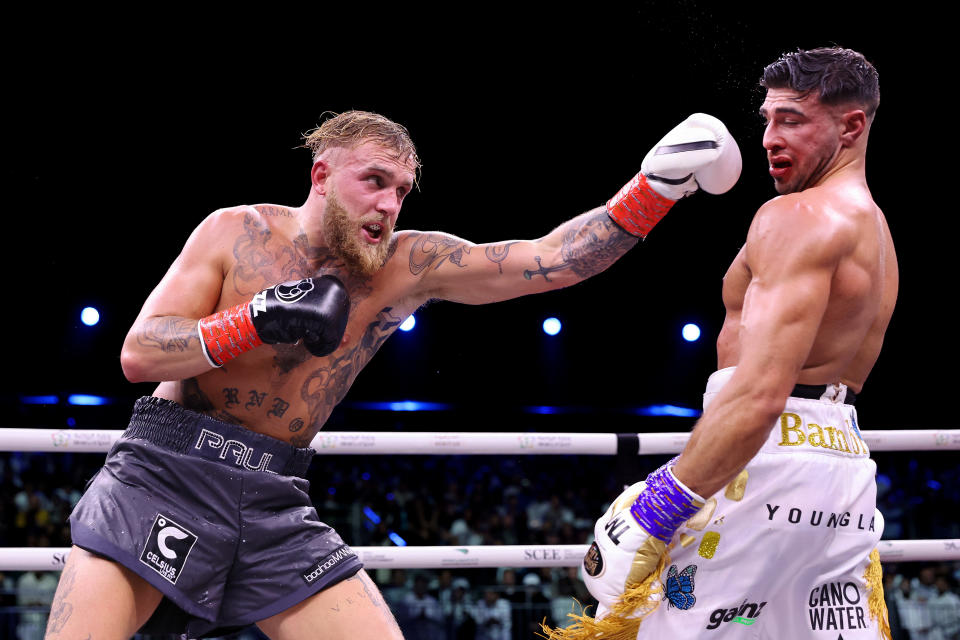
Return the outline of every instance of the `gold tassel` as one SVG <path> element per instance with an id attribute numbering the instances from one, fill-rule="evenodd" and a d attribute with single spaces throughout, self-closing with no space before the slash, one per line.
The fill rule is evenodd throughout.
<path id="1" fill-rule="evenodd" d="M 870 563 L 864 574 L 864 578 L 868 592 L 868 606 L 871 618 L 877 620 L 882 637 L 886 640 L 891 640 L 891 634 L 888 617 L 888 613 L 883 590 L 882 566 L 880 562 L 878 549 L 874 549 L 870 555 Z"/>
<path id="2" fill-rule="evenodd" d="M 636 640 L 641 621 L 659 607 L 659 600 L 651 601 L 652 596 L 661 592 L 663 587 L 657 582 L 665 566 L 670 563 L 669 553 L 664 553 L 654 571 L 641 582 L 629 585 L 623 594 L 614 605 L 606 617 L 599 620 L 586 614 L 585 609 L 580 605 L 580 613 L 568 612 L 567 617 L 574 620 L 573 624 L 565 628 L 552 629 L 543 622 L 541 624 L 542 633 L 536 635 L 547 640 L 589 640 L 600 638 L 607 640 Z M 581 604 L 577 601 L 575 607 Z"/>

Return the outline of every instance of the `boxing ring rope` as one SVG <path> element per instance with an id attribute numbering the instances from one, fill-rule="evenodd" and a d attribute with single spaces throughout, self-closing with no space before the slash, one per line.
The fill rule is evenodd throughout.
<path id="1" fill-rule="evenodd" d="M 376 432 L 333 431 L 319 433 L 309 445 L 320 454 L 351 455 L 518 455 L 551 454 L 610 455 L 628 452 L 646 455 L 680 453 L 689 438 L 689 432 L 619 434 L 611 433 L 449 432 Z M 122 430 L 0 428 L 0 451 L 41 452 L 107 452 L 122 434 Z M 928 451 L 960 449 L 960 429 L 918 430 L 886 430 L 862 431 L 861 435 L 871 451 Z"/>
<path id="2" fill-rule="evenodd" d="M 310 444 L 320 454 L 347 455 L 529 455 L 546 454 L 613 455 L 627 453 L 645 455 L 680 453 L 687 441 L 690 432 L 619 434 L 608 433 L 448 432 L 334 432 L 320 433 Z M 588 545 L 500 545 L 479 546 L 354 547 L 368 568 L 422 569 L 523 567 L 579 567 Z M 122 434 L 122 430 L 107 430 L 0 428 L 0 451 L 102 453 L 108 451 Z M 960 429 L 861 431 L 862 438 L 872 451 L 931 451 L 960 449 Z M 937 561 L 960 560 L 960 539 L 933 540 L 881 540 L 878 547 L 882 562 Z M 63 566 L 70 548 L 0 547 L 0 571 L 60 570 Z"/>
<path id="3" fill-rule="evenodd" d="M 419 546 L 409 547 L 352 547 L 368 569 L 445 569 L 521 567 L 580 567 L 589 545 L 578 545 Z M 881 562 L 939 561 L 960 560 L 960 540 L 942 539 L 938 540 L 881 540 L 878 546 Z M 70 548 L 46 548 L 12 547 L 0 549 L 0 570 L 13 571 L 54 571 L 62 569 Z"/>

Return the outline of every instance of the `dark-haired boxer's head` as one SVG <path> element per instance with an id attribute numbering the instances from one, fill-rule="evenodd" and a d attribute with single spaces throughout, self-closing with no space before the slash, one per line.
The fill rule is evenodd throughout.
<path id="1" fill-rule="evenodd" d="M 759 112 L 766 123 L 762 144 L 767 152 L 770 173 L 778 193 L 785 194 L 800 191 L 815 186 L 835 167 L 844 153 L 864 153 L 869 126 L 879 103 L 879 90 L 876 70 L 858 53 L 847 49 L 825 48 L 787 54 L 765 68 L 760 84 L 768 90 Z"/>

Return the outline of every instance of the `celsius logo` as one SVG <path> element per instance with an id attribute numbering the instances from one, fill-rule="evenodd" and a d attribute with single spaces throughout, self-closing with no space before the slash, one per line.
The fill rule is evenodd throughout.
<path id="1" fill-rule="evenodd" d="M 747 603 L 745 600 L 739 607 L 735 607 L 728 609 L 717 609 L 712 612 L 709 619 L 711 623 L 706 626 L 706 629 L 710 630 L 718 628 L 721 623 L 729 623 L 731 622 L 748 626 L 753 624 L 767 602 L 755 603 Z"/>
<path id="2" fill-rule="evenodd" d="M 282 283 L 276 286 L 274 290 L 276 299 L 283 303 L 290 304 L 294 303 L 301 299 L 314 288 L 312 278 L 305 278 L 298 281 L 291 281 Z"/>
<path id="3" fill-rule="evenodd" d="M 141 554 L 140 561 L 158 573 L 165 579 L 173 584 L 177 582 L 189 555 L 197 541 L 198 537 L 165 515 L 159 514 L 156 517 Z"/>

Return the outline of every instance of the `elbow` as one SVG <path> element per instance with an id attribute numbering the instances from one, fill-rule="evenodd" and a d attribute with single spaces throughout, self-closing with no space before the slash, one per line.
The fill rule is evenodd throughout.
<path id="1" fill-rule="evenodd" d="M 147 365 L 142 356 L 124 345 L 120 357 L 121 367 L 125 378 L 132 383 L 146 382 L 150 379 L 147 374 Z"/>

